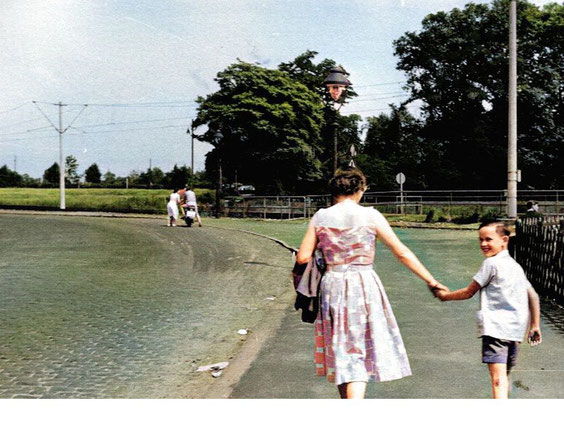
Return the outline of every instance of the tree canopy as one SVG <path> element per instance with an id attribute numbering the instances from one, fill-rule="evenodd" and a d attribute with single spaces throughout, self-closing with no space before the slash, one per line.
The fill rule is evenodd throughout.
<path id="1" fill-rule="evenodd" d="M 239 180 L 252 184 L 262 193 L 300 193 L 310 183 L 321 178 L 321 126 L 323 122 L 323 106 L 318 95 L 286 73 L 239 61 L 218 74 L 216 79 L 221 89 L 205 97 L 198 98 L 199 108 L 195 126 L 206 124 L 208 128 L 206 133 L 197 137 L 214 145 L 215 149 L 207 156 L 206 169 L 212 173 L 217 172 L 220 159 L 223 172 L 233 180 L 236 171 Z M 215 133 L 220 133 L 222 137 L 217 137 Z"/>
<path id="2" fill-rule="evenodd" d="M 428 15 L 422 22 L 422 31 L 409 32 L 394 42 L 395 54 L 399 57 L 398 68 L 407 73 L 407 88 L 411 94 L 409 101 L 422 101 L 422 122 L 421 137 L 434 152 L 434 161 L 428 163 L 426 183 L 428 187 L 448 187 L 503 188 L 506 182 L 508 87 L 508 0 L 497 0 L 490 5 L 469 3 L 465 8 Z M 519 166 L 523 171 L 524 186 L 542 188 L 562 186 L 564 115 L 563 97 L 564 39 L 564 5 L 553 4 L 541 9 L 525 1 L 519 1 L 518 6 L 518 130 Z"/>
<path id="3" fill-rule="evenodd" d="M 89 183 L 92 183 L 97 184 L 101 183 L 101 173 L 97 164 L 95 163 L 94 163 L 85 170 L 85 181 Z M 115 175 L 114 178 L 115 180 Z"/>

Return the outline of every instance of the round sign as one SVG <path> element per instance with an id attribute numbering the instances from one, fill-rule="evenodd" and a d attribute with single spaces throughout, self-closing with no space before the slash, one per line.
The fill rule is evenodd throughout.
<path id="1" fill-rule="evenodd" d="M 405 183 L 406 179 L 406 176 L 402 173 L 401 172 L 396 175 L 396 180 L 398 184 L 402 184 Z"/>

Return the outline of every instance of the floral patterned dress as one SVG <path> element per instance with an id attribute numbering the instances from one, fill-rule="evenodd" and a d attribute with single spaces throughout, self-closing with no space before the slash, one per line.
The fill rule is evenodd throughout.
<path id="1" fill-rule="evenodd" d="M 349 199 L 328 208 L 319 210 L 312 219 L 318 240 L 318 246 L 322 251 L 328 268 L 322 279 L 320 287 L 320 310 L 315 325 L 315 362 L 317 375 L 326 375 L 329 382 L 339 384 L 357 381 L 388 381 L 412 375 L 402 338 L 382 283 L 373 269 L 377 225 L 386 223 L 386 219 L 375 209 L 361 206 Z"/>

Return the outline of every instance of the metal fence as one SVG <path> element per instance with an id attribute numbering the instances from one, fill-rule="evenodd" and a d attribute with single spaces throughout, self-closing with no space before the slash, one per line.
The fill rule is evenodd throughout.
<path id="1" fill-rule="evenodd" d="M 432 207 L 466 207 L 470 206 L 494 209 L 502 213 L 506 211 L 506 190 L 432 190 L 430 191 L 404 191 L 366 192 L 360 204 L 377 207 L 383 213 L 390 213 L 423 214 Z M 241 217 L 275 218 L 281 219 L 310 218 L 318 209 L 331 206 L 331 196 L 327 194 L 320 195 L 292 196 L 255 196 L 225 197 L 221 212 L 226 216 Z M 564 213 L 564 190 L 523 190 L 518 192 L 518 213 L 524 213 L 527 200 L 534 200 L 538 202 L 541 212 L 547 216 L 555 216 Z"/>
<path id="2" fill-rule="evenodd" d="M 564 215 L 559 217 L 527 218 L 516 221 L 516 232 L 514 248 L 514 257 L 522 266 L 529 280 L 539 294 L 559 304 L 564 306 Z"/>

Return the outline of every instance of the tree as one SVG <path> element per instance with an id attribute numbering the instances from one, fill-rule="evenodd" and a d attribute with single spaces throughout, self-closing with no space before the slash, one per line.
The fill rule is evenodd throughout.
<path id="1" fill-rule="evenodd" d="M 424 188 L 426 173 L 423 165 L 427 157 L 424 143 L 419 137 L 420 126 L 417 120 L 403 107 L 392 106 L 390 115 L 382 114 L 376 117 L 369 117 L 366 126 L 367 132 L 363 148 L 359 157 L 359 165 L 366 174 L 368 179 L 373 187 L 379 190 L 394 190 L 398 187 L 395 181 L 395 175 L 401 171 L 409 177 L 409 188 Z"/>
<path id="2" fill-rule="evenodd" d="M 163 181 L 166 187 L 170 189 L 179 189 L 192 184 L 194 179 L 191 168 L 184 166 L 179 167 L 175 164 L 172 170 L 165 174 Z"/>
<path id="3" fill-rule="evenodd" d="M 85 181 L 89 183 L 94 183 L 99 184 L 101 181 L 101 173 L 97 164 L 95 163 L 85 170 Z M 115 181 L 115 177 L 114 175 L 114 179 Z"/>
<path id="4" fill-rule="evenodd" d="M 109 171 L 108 171 L 104 174 L 103 178 L 103 182 L 104 186 L 111 186 L 116 184 L 116 175 L 113 173 Z"/>
<path id="5" fill-rule="evenodd" d="M 321 178 L 321 163 L 319 159 L 321 149 L 320 128 L 323 122 L 322 104 L 318 96 L 301 83 L 294 80 L 286 73 L 239 61 L 218 74 L 216 80 L 219 85 L 219 90 L 205 98 L 199 97 L 197 101 L 199 105 L 195 126 L 207 124 L 209 130 L 198 138 L 215 146 L 206 159 L 206 171 L 216 180 L 220 160 L 225 179 L 233 181 L 237 171 L 238 180 L 254 185 L 262 193 L 297 193 L 307 190 L 308 184 Z M 223 136 L 220 141 L 214 136 L 219 132 Z"/>
<path id="6" fill-rule="evenodd" d="M 0 187 L 15 187 L 23 185 L 23 177 L 16 172 L 9 169 L 7 165 L 3 165 L 5 166 L 0 167 Z"/>
<path id="7" fill-rule="evenodd" d="M 148 170 L 138 175 L 137 184 L 144 185 L 150 188 L 155 186 L 160 187 L 163 183 L 164 177 L 164 173 L 160 168 L 156 167 L 146 169 Z"/>
<path id="8" fill-rule="evenodd" d="M 43 182 L 49 184 L 49 185 L 58 186 L 59 184 L 60 175 L 60 171 L 59 164 L 55 162 L 52 166 L 45 170 L 43 176 Z"/>
<path id="9" fill-rule="evenodd" d="M 434 156 L 440 160 L 440 167 L 435 163 L 434 172 L 428 175 L 430 187 L 499 188 L 506 186 L 508 55 L 508 0 L 496 0 L 490 5 L 469 3 L 465 8 L 429 15 L 423 20 L 421 32 L 409 32 L 394 42 L 395 54 L 399 57 L 398 68 L 405 71 L 408 77 L 407 88 L 411 94 L 409 101 L 421 100 L 424 123 L 420 134 L 435 151 Z M 549 5 L 542 10 L 526 1 L 519 1 L 518 6 L 519 57 L 518 64 L 519 158 L 525 184 L 532 187 L 558 186 L 558 181 L 562 182 L 562 144 L 564 136 L 564 113 L 562 80 L 564 60 L 564 5 Z"/>
<path id="10" fill-rule="evenodd" d="M 337 134 L 338 156 L 338 167 L 348 162 L 348 152 L 352 144 L 360 151 L 361 145 L 359 124 L 361 117 L 356 115 L 343 116 L 333 109 L 333 102 L 326 88 L 324 81 L 330 71 L 337 63 L 331 59 L 325 59 L 316 64 L 313 61 L 318 52 L 308 50 L 291 61 L 287 63 L 282 63 L 278 66 L 279 70 L 286 73 L 293 79 L 303 84 L 323 101 L 323 118 L 325 122 L 321 127 L 322 149 L 320 156 L 323 177 L 320 185 L 313 190 L 324 190 L 326 181 L 332 176 L 333 170 L 335 131 Z M 345 102 L 357 96 L 352 84 L 347 90 L 345 97 Z"/>
<path id="11" fill-rule="evenodd" d="M 77 185 L 80 178 L 77 171 L 79 165 L 77 159 L 72 155 L 68 155 L 65 160 L 65 180 L 67 184 Z"/>

